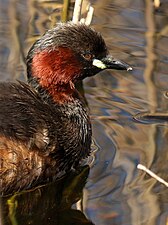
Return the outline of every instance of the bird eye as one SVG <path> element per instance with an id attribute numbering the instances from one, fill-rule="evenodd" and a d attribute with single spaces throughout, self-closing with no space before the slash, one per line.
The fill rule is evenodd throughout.
<path id="1" fill-rule="evenodd" d="M 88 53 L 84 54 L 81 55 L 88 61 L 92 60 L 93 56 L 92 54 Z"/>

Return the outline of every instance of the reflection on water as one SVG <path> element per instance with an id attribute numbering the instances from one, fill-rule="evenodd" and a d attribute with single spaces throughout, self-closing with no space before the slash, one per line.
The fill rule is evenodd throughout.
<path id="1" fill-rule="evenodd" d="M 136 0 L 104 1 L 98 0 L 93 2 L 95 8 L 93 26 L 103 34 L 110 49 L 110 53 L 132 65 L 134 69 L 131 74 L 117 71 L 109 72 L 103 72 L 97 76 L 86 79 L 84 83 L 85 95 L 90 106 L 90 110 L 93 127 L 93 135 L 98 148 L 94 156 L 96 160 L 92 163 L 89 177 L 83 192 L 82 203 L 77 205 L 94 224 L 99 225 L 165 225 L 168 220 L 168 189 L 138 169 L 136 164 L 141 163 L 164 179 L 168 181 L 167 151 L 168 141 L 167 111 L 168 101 L 165 95 L 167 88 L 168 78 L 167 74 L 168 52 L 167 44 L 168 40 L 167 16 L 168 0 L 163 0 L 160 9 L 154 10 L 153 1 L 142 1 Z M 55 22 L 60 19 L 60 10 L 62 6 L 59 1 L 23 1 L 1 1 L 0 6 L 1 11 L 0 18 L 1 35 L 0 40 L 0 76 L 1 80 L 24 78 L 25 72 L 24 56 L 30 46 L 38 36 L 44 32 L 46 28 L 52 27 Z M 133 118 L 137 115 L 141 118 L 137 121 Z"/>
<path id="2" fill-rule="evenodd" d="M 66 178 L 48 185 L 40 187 L 34 190 L 19 193 L 11 197 L 6 197 L 2 198 L 1 206 L 2 206 L 1 212 L 3 216 L 1 219 L 1 224 L 6 225 L 12 224 L 15 225 L 19 224 L 20 225 L 30 224 L 33 225 L 39 224 L 44 225 L 48 224 L 53 225 L 68 225 L 72 224 L 76 225 L 81 224 L 93 225 L 93 223 L 87 219 L 85 215 L 81 212 L 76 209 L 72 209 L 71 206 L 82 197 L 82 190 L 86 182 L 88 176 L 89 170 L 89 166 L 80 167 L 79 171 L 70 173 Z"/>

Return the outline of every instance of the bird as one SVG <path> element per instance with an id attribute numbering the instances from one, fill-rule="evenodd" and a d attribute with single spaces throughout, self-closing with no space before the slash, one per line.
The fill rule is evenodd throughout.
<path id="1" fill-rule="evenodd" d="M 30 189 L 39 185 L 54 181 L 65 175 L 70 171 L 77 168 L 82 160 L 88 157 L 91 151 L 92 131 L 88 110 L 82 96 L 76 89 L 75 84 L 79 81 L 96 74 L 106 69 L 132 70 L 132 67 L 125 63 L 110 56 L 108 49 L 101 34 L 89 26 L 81 23 L 65 22 L 67 23 L 59 23 L 53 28 L 49 30 L 40 38 L 35 42 L 28 52 L 26 60 L 27 68 L 27 82 L 20 81 L 0 83 L 0 187 L 0 195 L 3 196 L 24 190 Z"/>

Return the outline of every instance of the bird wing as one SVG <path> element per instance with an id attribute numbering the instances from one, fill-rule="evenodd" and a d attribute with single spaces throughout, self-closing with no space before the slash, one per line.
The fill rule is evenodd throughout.
<path id="1" fill-rule="evenodd" d="M 29 149 L 36 147 L 41 150 L 46 149 L 50 142 L 49 137 L 49 131 L 53 126 L 53 115 L 51 115 L 49 105 L 44 103 L 40 98 L 38 94 L 34 91 L 27 85 L 23 83 L 1 83 L 0 86 L 0 135 L 1 135 L 7 138 L 12 139 L 16 141 L 23 142 L 27 147 Z"/>
<path id="2" fill-rule="evenodd" d="M 1 186 L 0 195 L 6 194 L 12 190 L 18 190 L 24 187 L 31 187 L 32 183 L 34 184 L 42 178 L 43 173 L 45 177 L 47 165 L 54 168 L 56 161 L 52 160 L 49 154 L 57 149 L 56 131 L 51 111 L 48 105 L 43 102 L 35 91 L 31 90 L 29 86 L 23 83 L 1 83 L 0 86 L 0 182 Z M 50 131 L 53 135 L 50 141 Z"/>

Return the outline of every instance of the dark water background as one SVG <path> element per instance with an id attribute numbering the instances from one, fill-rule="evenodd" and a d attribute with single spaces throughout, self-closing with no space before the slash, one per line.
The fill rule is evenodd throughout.
<path id="1" fill-rule="evenodd" d="M 69 225 L 74 224 L 117 225 L 168 225 L 168 188 L 138 169 L 136 164 L 141 163 L 163 178 L 168 182 L 168 114 L 167 110 L 168 102 L 167 94 L 168 84 L 168 0 L 163 0 L 159 10 L 154 8 L 152 0 L 112 0 L 98 0 L 92 2 L 95 9 L 92 25 L 95 29 L 101 32 L 106 41 L 112 55 L 129 63 L 135 69 L 131 73 L 116 71 L 107 71 L 85 80 L 84 85 L 85 96 L 89 105 L 92 121 L 94 142 L 93 147 L 94 153 L 90 160 L 90 170 L 88 179 L 88 168 L 84 168 L 74 179 L 73 175 L 64 183 L 59 184 L 57 188 L 53 185 L 35 190 L 34 192 L 17 196 L 13 200 L 1 199 L 0 217 L 2 225 L 12 224 L 16 225 L 25 224 L 56 224 Z M 32 43 L 47 29 L 53 26 L 60 18 L 62 6 L 62 1 L 52 1 L 0 0 L 0 80 L 26 79 L 25 55 Z M 80 198 L 83 200 L 74 205 Z M 73 203 L 73 209 L 70 208 Z"/>

